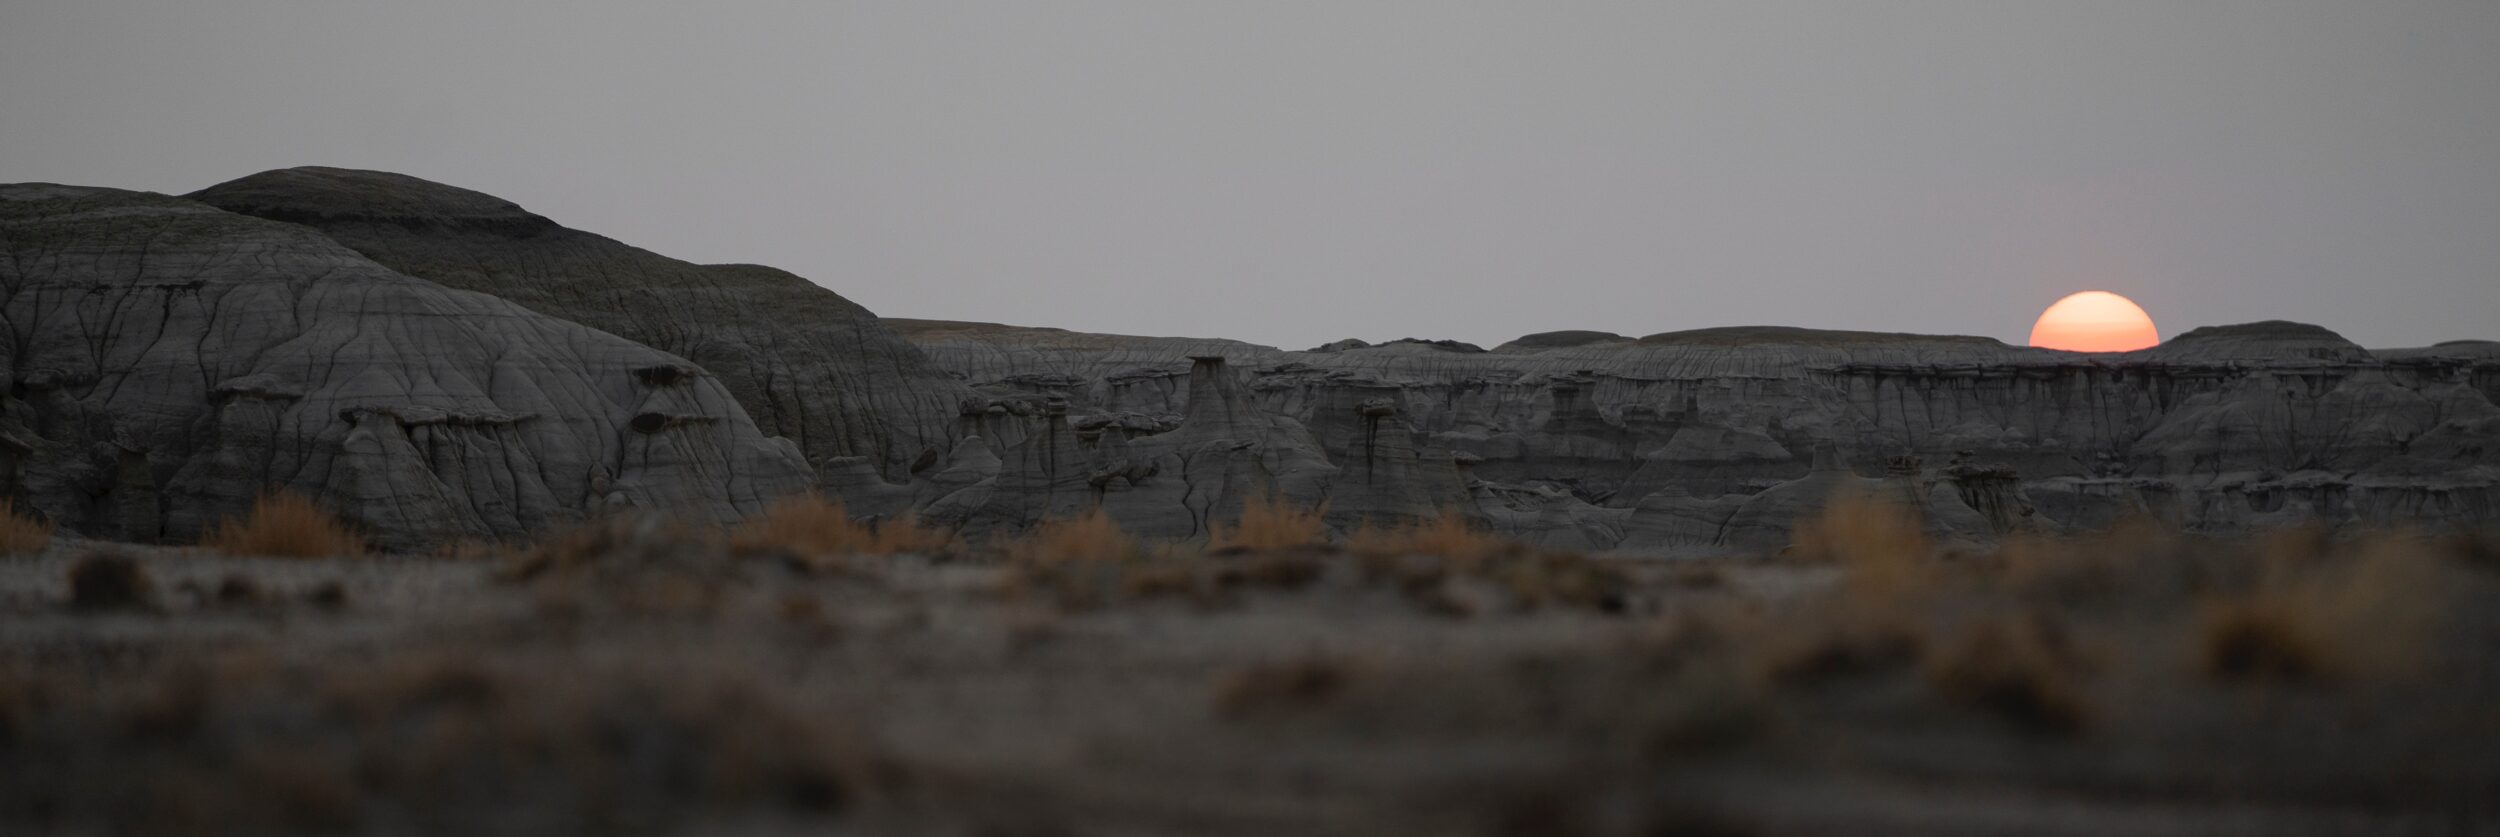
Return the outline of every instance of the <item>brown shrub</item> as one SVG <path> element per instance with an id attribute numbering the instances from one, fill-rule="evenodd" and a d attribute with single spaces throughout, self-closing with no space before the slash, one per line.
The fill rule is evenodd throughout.
<path id="1" fill-rule="evenodd" d="M 2028 537 L 2008 540 L 1998 548 L 1995 562 L 2005 589 L 2020 596 L 2069 603 L 2102 603 L 2120 596 L 2138 579 L 2129 578 L 2137 552 L 2098 538 L 2088 545 L 2060 539 Z"/>
<path id="2" fill-rule="evenodd" d="M 624 516 L 588 522 L 565 529 L 515 555 L 501 573 L 506 580 L 524 581 L 542 578 L 584 575 L 614 577 L 654 571 L 710 569 L 722 564 L 722 542 L 717 530 L 673 519 L 649 516 Z"/>
<path id="3" fill-rule="evenodd" d="M 2325 679 L 2332 667 L 2329 639 L 2317 633 L 2321 626 L 2286 602 L 2243 599 L 2210 603 L 2199 614 L 2200 638 L 2199 661 L 2202 672 L 2218 680 L 2307 682 Z"/>
<path id="4" fill-rule="evenodd" d="M 311 499 L 287 491 L 262 495 L 244 519 L 225 521 L 201 541 L 203 545 L 230 555 L 317 558 L 363 555 L 367 550 L 364 539 L 354 530 L 318 508 Z"/>
<path id="5" fill-rule="evenodd" d="M 874 525 L 871 543 L 861 554 L 891 555 L 896 554 L 914 554 L 933 555 L 959 551 L 960 542 L 954 535 L 923 525 L 916 515 L 908 513 L 898 517 L 881 521 Z"/>
<path id="6" fill-rule="evenodd" d="M 1453 516 L 1447 516 L 1390 535 L 1369 528 L 1357 532 L 1349 549 L 1354 550 L 1365 582 L 1392 585 L 1432 613 L 1462 616 L 1474 610 L 1459 599 L 1465 590 L 1453 591 L 1451 586 L 1471 581 L 1508 594 L 1510 606 L 1523 610 L 1567 606 L 1611 613 L 1624 611 L 1633 579 L 1620 567 L 1573 552 L 1532 550 L 1524 545 L 1467 528 Z"/>
<path id="7" fill-rule="evenodd" d="M 1248 557 L 1219 571 L 1216 578 L 1218 585 L 1236 585 L 1289 590 L 1301 589 L 1319 580 L 1325 573 L 1325 566 L 1318 556 L 1304 552 L 1277 552 Z"/>
<path id="8" fill-rule="evenodd" d="M 743 554 L 780 553 L 811 559 L 856 555 L 933 554 L 949 551 L 955 544 L 953 536 L 920 526 L 912 516 L 873 523 L 853 519 L 843 504 L 812 492 L 785 496 L 771 503 L 763 513 L 741 522 L 729 537 L 732 550 Z"/>
<path id="9" fill-rule="evenodd" d="M 1458 579 L 1480 580 L 1509 593 L 1513 605 L 1524 610 L 1563 605 L 1616 613 L 1624 609 L 1632 578 L 1619 567 L 1572 552 L 1536 550 L 1472 526 L 1457 512 L 1447 509 L 1438 517 L 1397 528 L 1383 528 L 1367 524 L 1348 537 L 1345 548 L 1359 560 L 1366 581 L 1393 584 L 1431 612 L 1462 616 L 1473 610 L 1453 596 L 1447 585 Z"/>
<path id="10" fill-rule="evenodd" d="M 820 494 L 804 493 L 781 497 L 769 504 L 763 513 L 745 519 L 730 533 L 730 549 L 741 553 L 786 552 L 808 557 L 849 554 L 872 537 L 868 527 L 851 518 L 843 504 L 828 500 Z"/>
<path id="11" fill-rule="evenodd" d="M 1836 563 L 1846 574 L 1846 591 L 1864 601 L 1890 601 L 1926 593 L 1938 580 L 1935 545 L 1922 533 L 1920 521 L 1908 506 L 1873 494 L 1852 493 L 1835 496 L 1816 518 L 1798 522 L 1790 555 L 1799 561 Z"/>
<path id="12" fill-rule="evenodd" d="M 615 606 L 629 612 L 656 614 L 708 613 L 715 609 L 728 582 L 740 571 L 737 562 L 730 560 L 718 529 L 664 517 L 623 516 L 586 523 L 564 531 L 520 553 L 498 573 L 505 582 L 531 582 L 539 584 L 548 604 L 571 610 L 575 605 Z M 599 593 L 576 602 L 559 602 L 584 585 Z"/>
<path id="13" fill-rule="evenodd" d="M 1245 504 L 1237 524 L 1229 528 L 1218 525 L 1209 539 L 1214 552 L 1270 551 L 1304 547 L 1324 542 L 1324 506 L 1306 509 L 1291 506 L 1280 496 L 1271 494 L 1258 500 Z"/>
<path id="14" fill-rule="evenodd" d="M 34 554 L 43 551 L 50 543 L 55 532 L 55 524 L 19 512 L 11 500 L 0 500 L 0 555 Z"/>
<path id="15" fill-rule="evenodd" d="M 1127 567 L 1119 572 L 1120 591 L 1125 597 L 1138 599 L 1177 598 L 1205 601 L 1211 596 L 1194 568 L 1171 561 L 1150 561 Z"/>
<path id="16" fill-rule="evenodd" d="M 1923 630 L 1908 622 L 1879 617 L 1843 618 L 1815 617 L 1802 624 L 1773 629 L 1760 639 L 1762 646 L 1756 659 L 1761 672 L 1774 684 L 1790 686 L 1812 686 L 1835 680 L 1886 673 L 1909 667 L 1918 661 L 1927 641 Z"/>
<path id="17" fill-rule="evenodd" d="M 84 610 L 104 610 L 148 607 L 153 599 L 153 585 L 148 575 L 135 559 L 119 553 L 101 552 L 85 556 L 73 564 L 68 572 L 72 606 Z"/>
<path id="18" fill-rule="evenodd" d="M 1445 509 L 1436 517 L 1401 527 L 1381 528 L 1368 523 L 1346 538 L 1346 550 L 1360 556 L 1387 557 L 1410 555 L 1429 555 L 1447 558 L 1468 559 L 1516 548 L 1516 544 L 1470 525 L 1455 509 Z"/>
<path id="19" fill-rule="evenodd" d="M 2077 731 L 2093 720 L 2093 707 L 2079 680 L 2088 664 L 2063 625 L 2044 613 L 2035 613 L 2026 618 L 1985 618 L 1948 640 L 1926 661 L 1926 680 L 1941 695 L 1960 704 L 1993 714 L 2029 731 L 2056 734 Z"/>
<path id="20" fill-rule="evenodd" d="M 2205 598 L 2195 616 L 2195 656 L 2204 674 L 2225 681 L 2323 682 L 2374 677 L 2405 677 L 2430 669 L 2439 647 L 2432 639 L 2448 615 L 2455 586 L 2443 575 L 2455 565 L 2442 560 L 2434 544 L 2408 538 L 2386 537 L 2334 546 L 2314 537 L 2264 540 L 2261 552 L 2250 559 L 2259 569 L 2241 589 L 2220 591 Z"/>
<path id="21" fill-rule="evenodd" d="M 1126 534 L 1098 507 L 1071 518 L 1046 522 L 1019 538 L 997 540 L 993 548 L 1004 555 L 1011 568 L 1006 583 L 1010 592 L 1041 592 L 1055 597 L 1064 608 L 1090 609 L 1123 599 L 1141 599 L 1178 596 L 1203 604 L 1212 601 L 1213 592 L 1200 576 L 1201 565 L 1193 553 L 1186 558 L 1170 543 L 1151 550 Z"/>
<path id="22" fill-rule="evenodd" d="M 1124 532 L 1115 521 L 1097 507 L 1072 518 L 1044 522 L 1032 533 L 1008 546 L 1009 554 L 1015 559 L 1028 564 L 1058 565 L 1105 561 L 1134 560 L 1144 556 L 1138 543 Z"/>
<path id="23" fill-rule="evenodd" d="M 1545 552 L 1532 554 L 1499 555 L 1466 564 L 1465 571 L 1500 582 L 1511 592 L 1515 604 L 1524 609 L 1547 607 L 1570 607 L 1614 613 L 1623 611 L 1631 578 L 1619 568 L 1574 552 Z"/>

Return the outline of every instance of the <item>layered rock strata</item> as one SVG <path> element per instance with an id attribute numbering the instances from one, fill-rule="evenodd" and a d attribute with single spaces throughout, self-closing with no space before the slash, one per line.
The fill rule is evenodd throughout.
<path id="1" fill-rule="evenodd" d="M 385 267 L 449 287 L 492 294 L 537 312 L 589 326 L 686 359 L 708 372 L 738 400 L 766 433 L 793 439 L 813 464 L 838 470 L 856 466 L 835 458 L 859 457 L 883 477 L 904 478 L 911 463 L 952 446 L 967 390 L 890 332 L 875 315 L 838 294 L 785 271 L 754 265 L 695 265 L 567 227 L 490 195 L 387 172 L 310 167 L 265 172 L 210 187 L 189 197 L 230 211 L 310 227 Z"/>
<path id="2" fill-rule="evenodd" d="M 1490 351 L 1444 341 L 1342 342 L 1301 353 L 1226 341 L 1110 336 L 970 323 L 888 320 L 941 366 L 960 372 L 996 403 L 1051 402 L 1083 421 L 1137 424 L 1158 416 L 1199 415 L 1198 387 L 1178 387 L 1202 357 L 1220 355 L 1243 373 L 1253 412 L 1294 421 L 1338 473 L 1323 490 L 1293 498 L 1338 510 L 1338 521 L 1409 518 L 1449 506 L 1511 534 L 1558 545 L 1676 552 L 1774 549 L 1837 491 L 1879 491 L 1919 506 L 1944 537 L 1988 538 L 2014 531 L 2098 528 L 2135 515 L 2211 532 L 2279 524 L 2481 526 L 2500 522 L 2500 411 L 2494 404 L 2500 354 L 2489 342 L 2371 352 L 2318 327 L 2276 322 L 2198 329 L 2140 353 L 2086 355 L 2013 347 L 1988 339 L 1760 328 L 1713 329 L 1636 338 L 1583 331 L 1531 336 Z M 1359 485 L 1345 476 L 1358 467 L 1376 479 Z"/>
<path id="3" fill-rule="evenodd" d="M 141 541 L 189 541 L 272 489 L 303 492 L 357 524 L 385 548 L 416 549 L 457 539 L 530 536 L 560 522 L 624 505 L 727 521 L 755 512 L 772 497 L 807 487 L 813 474 L 796 446 L 760 432 L 725 385 L 689 360 L 483 294 L 456 290 L 393 271 L 307 228 L 230 213 L 187 199 L 106 189 L 19 183 L 0 187 L 0 369 L 11 385 L 0 405 L 0 478 L 17 504 L 81 534 Z"/>
<path id="4" fill-rule="evenodd" d="M 2500 522 L 2500 344 L 2470 341 L 2372 352 L 2316 326 L 2275 322 L 2197 329 L 2139 353 L 2084 355 L 2014 347 L 1990 339 L 1749 327 L 1630 336 L 1584 331 L 1533 334 L 1488 350 L 1452 340 L 1340 341 L 1302 352 L 1226 340 L 1134 337 L 972 323 L 880 319 L 832 291 L 768 267 L 691 265 L 568 228 L 491 196 L 398 175 L 341 169 L 290 169 L 249 176 L 185 198 L 38 184 L 0 187 L 9 394 L 0 407 L 0 472 L 10 496 L 81 533 L 144 540 L 190 538 L 273 486 L 312 493 L 395 549 L 466 537 L 516 536 L 616 506 L 661 507 L 732 521 L 787 492 L 817 488 L 872 516 L 912 515 L 980 537 L 1101 506 L 1141 535 L 1204 539 L 1253 501 L 1323 507 L 1338 530 L 1460 514 L 1509 535 L 1552 546 L 1673 553 L 1774 551 L 1837 494 L 1916 507 L 1943 540 L 2095 528 L 2137 516 L 2216 533 L 2280 524 L 2478 527 Z"/>

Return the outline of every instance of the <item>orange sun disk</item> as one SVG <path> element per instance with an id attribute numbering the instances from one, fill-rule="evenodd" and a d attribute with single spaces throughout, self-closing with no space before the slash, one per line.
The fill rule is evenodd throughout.
<path id="1" fill-rule="evenodd" d="M 2103 291 L 2086 291 L 2067 296 L 2047 308 L 2036 321 L 2030 336 L 2030 346 L 2076 352 L 2120 352 L 2152 347 L 2160 342 L 2159 334 L 2152 320 L 2140 306 L 2120 295 Z"/>

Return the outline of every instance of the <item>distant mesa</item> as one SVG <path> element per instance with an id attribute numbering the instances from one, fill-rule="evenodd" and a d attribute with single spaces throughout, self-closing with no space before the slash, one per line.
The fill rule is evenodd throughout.
<path id="1" fill-rule="evenodd" d="M 2224 360 L 2235 358 L 2315 359 L 2319 360 L 2364 361 L 2372 358 L 2370 352 L 2329 329 L 2311 324 L 2274 320 L 2240 324 L 2198 327 L 2142 354 L 2150 358 L 2167 361 L 2196 360 Z"/>
<path id="2" fill-rule="evenodd" d="M 2145 516 L 2208 533 L 2295 523 L 2366 526 L 2492 526 L 2500 515 L 2500 342 L 2367 350 L 2320 326 L 2274 321 L 2191 329 L 2164 343 L 2144 311 L 2112 293 L 2084 293 L 2050 306 L 2027 348 L 1989 338 L 1746 325 L 1630 336 L 1595 330 L 1545 331 L 1485 349 L 1449 339 L 1342 340 L 1301 352 L 1219 338 L 1100 334 L 1041 327 L 880 317 L 807 278 L 760 266 L 690 264 L 557 223 L 492 195 L 383 172 L 317 168 L 264 172 L 183 197 L 49 185 L 0 185 L 0 284 L 10 288 L 0 366 L 17 371 L 0 398 L 0 489 L 71 534 L 185 542 L 271 488 L 303 493 L 397 551 L 461 540 L 523 537 L 569 521 L 643 508 L 730 522 L 792 492 L 817 490 L 862 515 L 908 516 L 977 539 L 1100 508 L 1138 537 L 1200 539 L 1259 497 L 1319 510 L 1339 532 L 1450 515 L 1543 548 L 1670 554 L 1775 549 L 1836 485 L 1877 488 L 1918 506 L 1941 538 L 1956 540 L 2087 530 Z"/>
<path id="3" fill-rule="evenodd" d="M 1591 345 L 1635 342 L 1633 338 L 1609 332 L 1588 330 L 1563 330 L 1529 334 L 1497 346 L 1493 351 L 1498 352 L 1532 351 L 1557 348 L 1571 348 Z"/>
<path id="4" fill-rule="evenodd" d="M 1762 326 L 1758 325 L 1703 328 L 1653 334 L 1639 338 L 1637 342 L 1646 345 L 1719 346 L 1747 346 L 1770 345 L 1816 346 L 1880 345 L 1910 343 L 1957 343 L 2003 348 L 2003 342 L 1991 338 L 1962 335 L 1941 335 L 1820 329 L 1786 326 Z"/>

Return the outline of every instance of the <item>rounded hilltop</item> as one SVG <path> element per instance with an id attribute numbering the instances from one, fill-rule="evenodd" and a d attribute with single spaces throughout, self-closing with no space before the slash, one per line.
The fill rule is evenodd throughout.
<path id="1" fill-rule="evenodd" d="M 522 235 L 556 228 L 555 222 L 493 195 L 392 172 L 331 167 L 309 166 L 266 171 L 211 186 L 186 197 L 233 212 L 295 223 L 356 221 L 397 224 L 410 227 L 492 228 Z"/>
<path id="2" fill-rule="evenodd" d="M 2372 353 L 2329 329 L 2317 325 L 2279 320 L 2269 320 L 2249 323 L 2197 327 L 2154 347 L 2127 354 L 2165 362 L 2187 362 L 2262 359 L 2267 360 L 2315 359 L 2319 360 L 2364 361 L 2371 359 Z"/>

